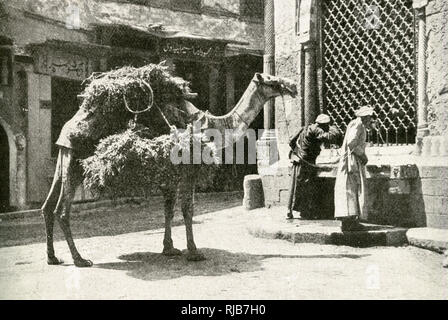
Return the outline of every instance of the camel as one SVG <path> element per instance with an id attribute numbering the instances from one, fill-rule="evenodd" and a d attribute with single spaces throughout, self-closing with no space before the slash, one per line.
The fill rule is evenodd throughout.
<path id="1" fill-rule="evenodd" d="M 59 151 L 54 178 L 50 190 L 41 210 L 45 221 L 47 249 L 47 263 L 51 265 L 57 265 L 64 262 L 56 257 L 53 244 L 53 229 L 55 217 L 63 232 L 76 267 L 89 267 L 93 265 L 93 261 L 83 258 L 76 248 L 72 235 L 70 225 L 70 209 L 77 186 L 82 183 L 83 177 L 82 169 L 77 158 L 76 151 L 69 147 L 58 145 Z M 214 128 L 222 132 L 227 129 L 234 129 L 234 135 L 229 143 L 236 142 L 246 131 L 251 123 L 269 99 L 286 94 L 293 96 L 297 94 L 296 85 L 290 80 L 264 74 L 256 73 L 245 92 L 234 108 L 228 114 L 221 116 L 214 116 L 198 109 L 191 103 L 184 99 L 176 109 L 171 106 L 171 110 L 180 110 L 187 122 L 199 121 L 202 129 Z M 193 235 L 192 222 L 194 207 L 195 169 L 182 170 L 180 181 L 174 181 L 161 188 L 164 199 L 165 229 L 162 254 L 169 256 L 182 255 L 181 251 L 175 248 L 171 236 L 171 223 L 173 218 L 175 204 L 179 196 L 186 230 L 188 252 L 186 257 L 190 261 L 199 261 L 205 259 L 204 255 L 198 250 L 195 244 Z"/>

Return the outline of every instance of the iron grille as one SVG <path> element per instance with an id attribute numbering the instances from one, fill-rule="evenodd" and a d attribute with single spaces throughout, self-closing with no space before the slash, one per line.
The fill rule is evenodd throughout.
<path id="1" fill-rule="evenodd" d="M 368 133 L 368 141 L 374 144 L 391 144 L 395 145 L 415 143 L 417 121 L 416 117 L 414 17 L 411 0 L 323 0 L 322 43 L 323 85 L 324 108 L 339 128 L 344 132 L 348 124 L 355 116 L 355 111 L 359 106 L 368 105 L 374 108 L 378 127 Z"/>

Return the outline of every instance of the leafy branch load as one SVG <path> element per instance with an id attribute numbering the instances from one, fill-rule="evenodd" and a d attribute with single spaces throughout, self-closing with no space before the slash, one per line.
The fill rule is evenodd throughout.
<path id="1" fill-rule="evenodd" d="M 203 151 L 205 147 L 211 156 L 216 159 L 216 151 L 212 144 L 203 142 L 203 134 L 192 134 L 192 126 L 173 129 L 167 118 L 175 125 L 187 122 L 176 118 L 171 110 L 166 108 L 167 104 L 176 105 L 183 101 L 184 97 L 191 94 L 188 82 L 181 78 L 172 76 L 163 65 L 150 64 L 141 68 L 125 67 L 104 73 L 94 74 L 86 80 L 86 87 L 82 94 L 83 101 L 78 112 L 68 125 L 65 133 L 79 158 L 84 171 L 84 185 L 95 194 L 116 197 L 120 196 L 143 195 L 153 193 L 162 188 L 177 184 L 184 164 L 173 164 L 170 155 L 173 148 L 192 154 L 192 143 L 199 143 Z M 212 170 L 200 165 L 195 165 L 202 170 Z M 203 173 L 201 177 L 211 177 L 210 173 Z M 129 126 L 130 120 L 135 120 L 133 125 Z M 94 153 L 87 159 L 86 155 Z M 139 118 L 134 119 L 136 112 Z"/>
<path id="2" fill-rule="evenodd" d="M 175 104 L 182 100 L 185 95 L 191 94 L 188 82 L 181 78 L 173 76 L 167 71 L 167 67 L 162 64 L 150 64 L 139 68 L 126 67 L 102 73 L 95 73 L 85 81 L 86 87 L 80 95 L 83 99 L 81 106 L 68 128 L 68 132 L 64 133 L 70 141 L 76 151 L 80 154 L 86 154 L 92 151 L 92 145 L 102 138 L 126 129 L 130 120 L 134 119 L 134 114 L 127 109 L 126 104 L 136 112 L 152 107 L 147 111 L 138 115 L 138 122 L 149 129 L 154 137 L 169 132 L 169 128 L 161 116 L 157 108 L 166 114 L 165 107 L 168 103 Z M 82 150 L 87 148 L 91 150 Z"/>
<path id="3" fill-rule="evenodd" d="M 169 188 L 178 183 L 182 170 L 190 170 L 197 169 L 201 171 L 199 184 L 207 184 L 213 166 L 178 164 L 174 164 L 171 159 L 172 152 L 178 155 L 184 152 L 189 155 L 190 164 L 192 157 L 193 143 L 201 144 L 201 152 L 207 152 L 217 162 L 216 151 L 213 144 L 204 142 L 203 134 L 192 134 L 192 128 L 190 125 L 185 131 L 175 130 L 169 135 L 163 135 L 150 139 L 145 137 L 145 131 L 137 131 L 130 129 L 118 134 L 113 135 L 101 140 L 94 154 L 81 162 L 84 169 L 84 185 L 95 194 L 114 197 L 154 194 L 162 188 Z"/>

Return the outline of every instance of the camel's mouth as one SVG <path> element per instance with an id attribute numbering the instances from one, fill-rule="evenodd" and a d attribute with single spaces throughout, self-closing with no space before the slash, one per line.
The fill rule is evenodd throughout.
<path id="1" fill-rule="evenodd" d="M 255 81 L 261 83 L 271 86 L 279 90 L 281 94 L 288 94 L 294 97 L 298 94 L 297 87 L 294 81 L 291 80 L 286 78 L 271 75 L 259 73 L 256 73 L 255 77 Z"/>
<path id="2" fill-rule="evenodd" d="M 293 97 L 296 97 L 298 93 L 296 84 L 292 82 L 290 83 L 288 83 L 280 84 L 281 89 L 284 91 L 285 91 Z"/>

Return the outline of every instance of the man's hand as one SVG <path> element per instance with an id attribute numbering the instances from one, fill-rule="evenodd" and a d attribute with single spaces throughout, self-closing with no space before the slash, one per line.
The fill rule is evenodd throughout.
<path id="1" fill-rule="evenodd" d="M 360 157 L 361 164 L 364 166 L 368 163 L 368 158 L 366 154 L 362 154 Z"/>
<path id="2" fill-rule="evenodd" d="M 343 136 L 342 132 L 334 125 L 333 125 L 329 127 L 330 141 L 333 144 L 338 146 L 338 147 L 342 146 L 344 136 L 343 138 Z"/>

